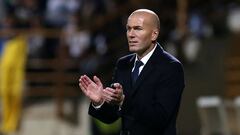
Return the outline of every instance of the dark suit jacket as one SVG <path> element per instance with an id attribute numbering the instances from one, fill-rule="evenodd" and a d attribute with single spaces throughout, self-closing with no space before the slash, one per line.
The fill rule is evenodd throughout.
<path id="1" fill-rule="evenodd" d="M 130 135 L 176 135 L 176 120 L 181 98 L 181 95 L 184 88 L 184 75 L 182 66 L 180 62 L 175 58 L 168 53 L 163 50 L 160 45 L 157 45 L 156 49 L 144 67 L 135 84 L 132 86 L 131 77 L 131 71 L 134 65 L 135 55 L 133 54 L 124 57 L 119 59 L 116 66 L 113 82 L 118 82 L 123 85 L 123 90 L 125 95 L 125 99 L 122 106 L 120 112 L 118 106 L 110 105 L 106 103 L 99 109 L 97 110 L 90 105 L 89 110 L 89 114 L 98 119 L 106 123 L 112 123 L 120 117 L 122 118 L 122 130 L 130 133 Z"/>

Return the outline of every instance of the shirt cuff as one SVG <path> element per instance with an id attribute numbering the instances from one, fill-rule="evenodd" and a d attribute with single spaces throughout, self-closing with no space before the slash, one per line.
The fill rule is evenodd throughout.
<path id="1" fill-rule="evenodd" d="M 97 105 L 97 106 L 92 103 L 91 102 L 92 105 L 96 110 L 102 108 L 100 107 L 104 104 L 104 100 L 100 105 Z"/>

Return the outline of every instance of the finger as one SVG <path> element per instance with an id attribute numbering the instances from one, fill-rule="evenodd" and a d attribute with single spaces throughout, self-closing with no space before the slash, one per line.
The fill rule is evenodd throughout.
<path id="1" fill-rule="evenodd" d="M 106 98 L 110 99 L 111 101 L 112 99 L 112 97 L 116 97 L 114 93 L 113 92 L 114 90 L 108 87 L 107 88 L 103 90 L 103 92 Z"/>
<path id="2" fill-rule="evenodd" d="M 93 78 L 95 82 L 98 86 L 102 87 L 102 83 L 100 79 L 96 76 L 93 77 Z"/>
<path id="3" fill-rule="evenodd" d="M 91 84 L 91 82 L 92 80 L 86 75 L 83 76 L 83 80 L 87 85 Z"/>
<path id="4" fill-rule="evenodd" d="M 88 85 L 85 83 L 83 78 L 81 78 L 80 81 L 79 85 L 80 83 L 81 85 L 84 89 L 87 89 Z"/>
<path id="5" fill-rule="evenodd" d="M 122 89 L 122 85 L 119 83 L 114 83 L 114 87 L 118 89 Z"/>
<path id="6" fill-rule="evenodd" d="M 86 78 L 85 80 L 84 76 L 81 76 L 79 80 L 82 85 L 87 85 Z"/>
<path id="7" fill-rule="evenodd" d="M 80 84 L 79 85 L 80 89 L 85 93 L 86 89 Z"/>
<path id="8" fill-rule="evenodd" d="M 87 91 L 81 84 L 80 82 L 79 85 L 82 91 L 85 95 L 87 95 Z"/>
<path id="9" fill-rule="evenodd" d="M 105 102 L 109 103 L 113 102 L 109 99 L 105 99 Z"/>
<path id="10" fill-rule="evenodd" d="M 92 83 L 94 82 L 86 75 L 85 74 L 82 78 L 83 81 L 87 86 L 91 84 Z"/>
<path id="11" fill-rule="evenodd" d="M 106 94 L 105 96 L 104 94 L 104 100 L 106 103 L 113 104 L 120 102 L 120 99 L 116 98 Z"/>
<path id="12" fill-rule="evenodd" d="M 110 95 L 103 92 L 103 97 L 105 102 L 106 101 L 107 103 L 111 102 L 112 98 Z"/>
<path id="13" fill-rule="evenodd" d="M 79 82 L 80 82 L 84 75 L 81 75 L 79 78 Z"/>
<path id="14" fill-rule="evenodd" d="M 121 84 L 117 83 L 116 84 L 116 88 L 115 93 L 118 94 L 122 95 L 123 93 L 123 89 Z"/>
<path id="15" fill-rule="evenodd" d="M 106 103 L 110 103 L 113 104 L 111 103 L 115 104 L 113 103 L 118 103 L 120 100 L 116 98 L 110 97 L 105 100 L 106 101 L 108 102 Z"/>
<path id="16" fill-rule="evenodd" d="M 114 94 L 115 93 L 115 89 L 108 87 L 107 86 L 104 90 L 108 93 L 110 94 Z"/>
<path id="17" fill-rule="evenodd" d="M 120 101 L 122 99 L 123 93 L 122 89 L 116 89 L 113 94 L 112 97 L 113 99 L 114 97 L 113 101 L 114 100 Z"/>
<path id="18" fill-rule="evenodd" d="M 108 89 L 109 90 L 115 94 L 120 95 L 123 93 L 123 90 L 118 88 L 114 89 L 110 89 L 112 88 Z"/>
<path id="19" fill-rule="evenodd" d="M 111 97 L 112 98 L 116 98 L 114 99 L 118 98 L 116 99 L 120 98 L 121 95 L 118 91 L 116 94 L 116 90 L 115 90 L 111 88 L 107 87 L 104 91 L 104 92 L 106 95 Z"/>

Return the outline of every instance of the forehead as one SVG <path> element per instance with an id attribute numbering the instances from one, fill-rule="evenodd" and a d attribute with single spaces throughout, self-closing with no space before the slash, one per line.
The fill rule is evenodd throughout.
<path id="1" fill-rule="evenodd" d="M 138 25 L 136 26 L 141 25 L 142 26 L 144 24 L 145 20 L 145 18 L 141 16 L 137 15 L 132 15 L 134 16 L 131 16 L 128 18 L 127 25 L 131 26 L 134 25 Z"/>

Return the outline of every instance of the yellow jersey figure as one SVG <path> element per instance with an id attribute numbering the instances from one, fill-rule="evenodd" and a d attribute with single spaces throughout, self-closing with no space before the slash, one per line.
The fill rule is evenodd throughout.
<path id="1" fill-rule="evenodd" d="M 24 80 L 25 67 L 26 55 L 26 49 L 27 41 L 26 39 L 23 35 L 19 34 L 12 37 L 5 42 L 2 54 L 0 58 L 0 91 L 2 107 L 2 118 L 0 132 L 3 133 L 8 133 L 15 132 L 17 129 L 21 114 L 22 100 L 22 95 Z"/>

